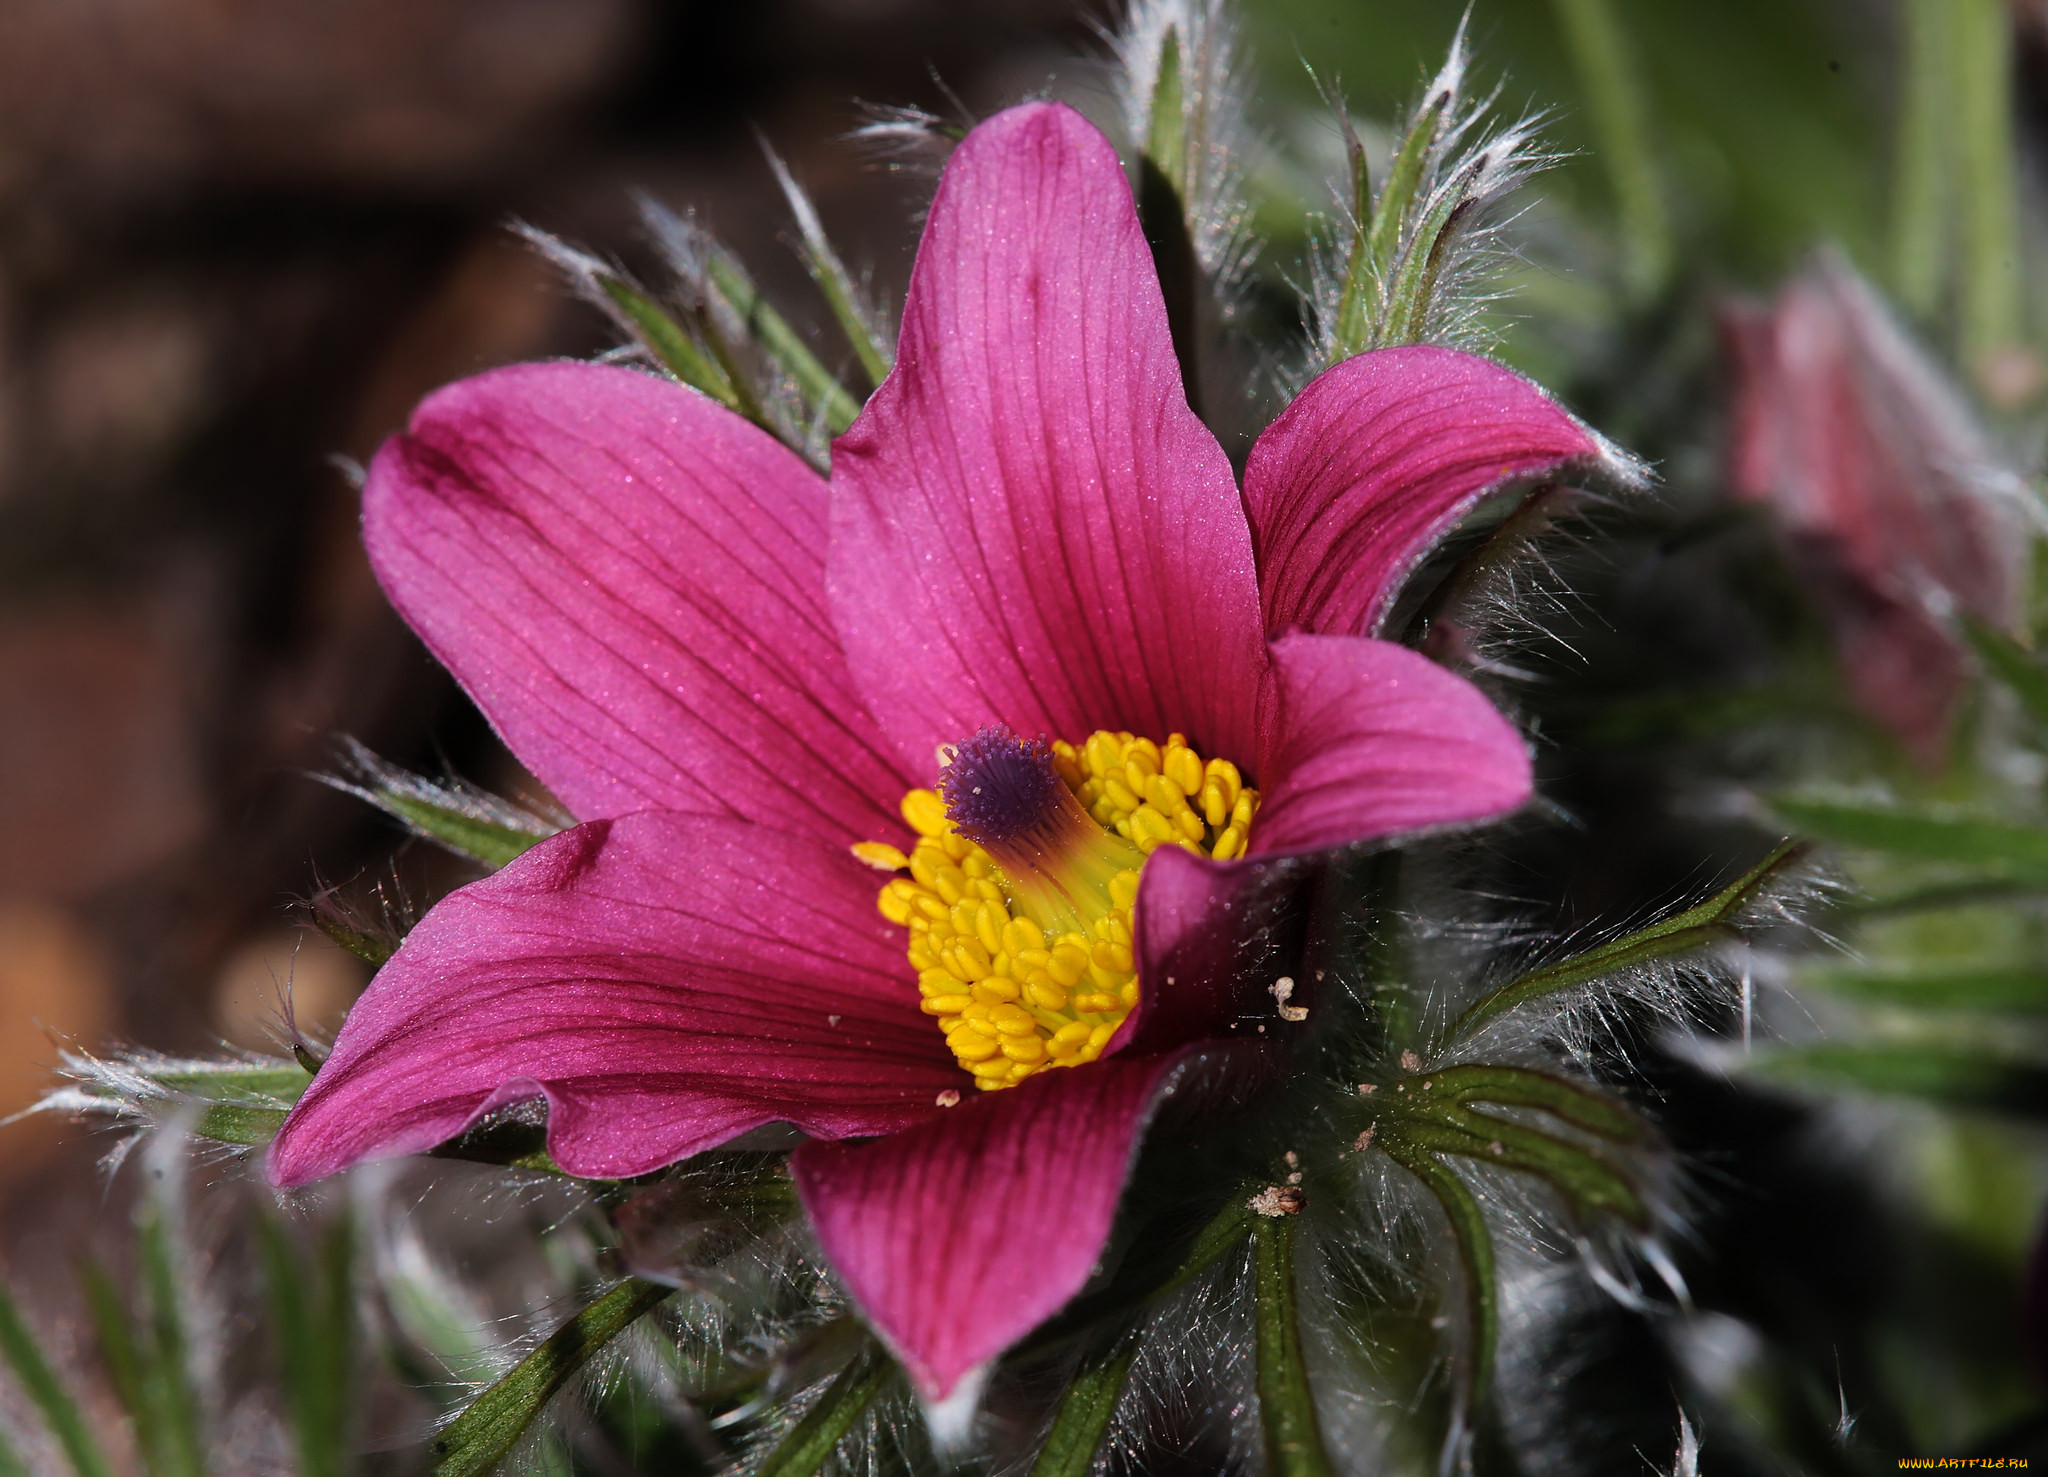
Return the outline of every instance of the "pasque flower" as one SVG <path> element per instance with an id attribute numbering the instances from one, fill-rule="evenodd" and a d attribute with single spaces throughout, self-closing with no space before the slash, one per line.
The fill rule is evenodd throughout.
<path id="1" fill-rule="evenodd" d="M 774 1121 L 804 1132 L 792 1169 L 821 1246 L 854 1298 L 927 1395 L 941 1396 L 1075 1294 L 1100 1255 L 1136 1143 L 1157 1101 L 1191 1058 L 1277 1017 L 1268 979 L 1242 977 L 1261 874 L 1277 858 L 1505 813 L 1530 793 L 1530 762 L 1514 728 L 1468 682 L 1372 632 L 1402 577 L 1444 528 L 1491 488 L 1555 477 L 1628 474 L 1617 454 L 1530 384 L 1485 360 L 1421 346 L 1346 361 L 1312 383 L 1257 441 L 1240 492 L 1221 447 L 1187 405 L 1147 247 L 1116 152 L 1070 109 L 1034 103 L 974 129 L 947 165 L 912 271 L 896 367 L 834 449 L 829 485 L 776 440 L 688 389 L 629 369 L 560 362 L 502 369 L 439 391 L 374 461 L 363 503 L 369 557 L 396 607 L 580 824 L 437 905 L 378 975 L 269 1152 L 273 1180 L 298 1185 L 365 1158 L 427 1149 L 509 1101 L 546 1097 L 553 1158 L 582 1177 L 639 1175 Z"/>
<path id="2" fill-rule="evenodd" d="M 1804 572 L 1813 580 L 1854 700 L 1930 769 L 1941 763 L 1969 659 L 1953 625 L 1958 613 L 2009 628 L 2017 617 L 2028 545 L 2019 480 L 2000 464 L 1965 402 L 1846 263 L 1825 255 L 1782 289 L 1770 306 L 1737 305 L 1723 316 L 1734 376 L 1729 474 L 1737 497 L 1770 504 L 1788 529 Z"/>

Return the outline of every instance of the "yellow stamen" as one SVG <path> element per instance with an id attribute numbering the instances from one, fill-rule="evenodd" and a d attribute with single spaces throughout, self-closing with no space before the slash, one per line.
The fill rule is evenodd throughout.
<path id="1" fill-rule="evenodd" d="M 865 863 L 897 873 L 879 892 L 878 909 L 889 922 L 908 929 L 907 954 L 918 975 L 921 1010 L 935 1018 L 956 1057 L 982 1090 L 1002 1090 L 1045 1068 L 1078 1066 L 1097 1058 L 1139 1000 L 1132 921 L 1144 857 L 1163 844 L 1222 860 L 1243 855 L 1260 799 L 1228 760 L 1205 759 L 1178 733 L 1162 744 L 1124 732 L 1097 731 L 1078 744 L 1051 742 L 1049 765 L 1078 807 L 1053 846 L 1005 850 L 1001 860 L 957 830 L 940 793 L 921 789 L 907 793 L 900 808 L 919 838 L 908 855 L 882 843 L 859 843 L 852 849 Z"/>

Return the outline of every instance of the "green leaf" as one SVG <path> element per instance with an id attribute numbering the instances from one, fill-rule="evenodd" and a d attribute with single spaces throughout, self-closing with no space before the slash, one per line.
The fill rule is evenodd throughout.
<path id="1" fill-rule="evenodd" d="M 2048 1118 L 2048 1064 L 1941 1042 L 1831 1043 L 1757 1050 L 1742 1062 L 1744 1072 L 1800 1088 L 1916 1097 L 1953 1107 L 1985 1109 L 2036 1119 Z"/>
<path id="2" fill-rule="evenodd" d="M 81 1279 L 103 1362 L 115 1391 L 135 1430 L 136 1444 L 149 1471 L 161 1472 L 165 1466 L 160 1454 L 163 1440 L 157 1421 L 157 1412 L 145 1395 L 141 1357 L 123 1298 L 102 1267 L 88 1262 L 81 1270 Z"/>
<path id="3" fill-rule="evenodd" d="M 1087 1477 L 1093 1467 L 1095 1453 L 1105 1435 L 1137 1351 L 1137 1341 L 1128 1338 L 1109 1356 L 1085 1361 L 1070 1384 L 1032 1471 L 1032 1477 Z"/>
<path id="4" fill-rule="evenodd" d="M 1157 73 L 1150 102 L 1144 152 L 1184 203 L 1188 195 L 1185 97 L 1182 76 L 1182 40 L 1176 28 L 1169 25 L 1161 39 Z"/>
<path id="5" fill-rule="evenodd" d="M 753 1470 L 751 1477 L 811 1477 L 825 1462 L 897 1371 L 892 1361 L 870 1344 L 838 1375 L 828 1389 L 781 1442 Z"/>
<path id="6" fill-rule="evenodd" d="M 796 182 L 781 159 L 771 148 L 766 155 L 793 214 L 803 241 L 802 258 L 860 364 L 870 389 L 878 387 L 893 366 L 893 349 L 860 290 L 830 242 L 810 198 Z"/>
<path id="7" fill-rule="evenodd" d="M 1605 165 L 1616 199 L 1628 286 L 1639 295 L 1654 292 L 1669 274 L 1673 255 L 1669 220 L 1650 143 L 1649 106 L 1642 84 L 1642 70 L 1633 62 L 1620 24 L 1608 0 L 1552 0 L 1586 100 L 1588 117 L 1597 140 L 1596 158 Z"/>
<path id="8" fill-rule="evenodd" d="M 1333 359 L 1351 358 L 1371 346 L 1373 333 L 1372 308 L 1379 281 L 1374 275 L 1370 244 L 1376 219 L 1371 191 L 1369 161 L 1363 144 L 1341 99 L 1325 94 L 1336 115 L 1346 147 L 1351 176 L 1354 229 L 1332 335 Z"/>
<path id="9" fill-rule="evenodd" d="M 1850 998 L 1943 1009 L 2037 1013 L 2048 1011 L 2048 970 L 2031 967 L 1968 969 L 1808 969 L 1801 972 L 1801 983 Z"/>
<path id="10" fill-rule="evenodd" d="M 1333 1477 L 1333 1470 L 1323 1446 L 1301 1346 L 1293 1249 L 1296 1216 L 1284 1215 L 1274 1217 L 1258 1216 L 1252 1227 L 1258 1398 L 1269 1472 L 1275 1477 Z"/>
<path id="11" fill-rule="evenodd" d="M 1449 1032 L 1447 1040 L 1464 1039 L 1503 1013 L 1649 961 L 1684 953 L 1737 936 L 1734 920 L 1760 891 L 1807 852 L 1803 843 L 1784 842 L 1742 876 L 1703 903 L 1593 949 L 1514 979 L 1466 1010 Z"/>
<path id="12" fill-rule="evenodd" d="M 675 1289 L 637 1279 L 623 1281 L 571 1318 L 529 1355 L 479 1395 L 432 1443 L 436 1477 L 479 1477 L 496 1465 L 514 1446 L 551 1397 L 595 1355 L 635 1321 L 673 1293 Z"/>
<path id="13" fill-rule="evenodd" d="M 138 1228 L 138 1255 L 147 1293 L 148 1310 L 141 1371 L 144 1400 L 152 1408 L 160 1477 L 202 1477 L 206 1470 L 201 1406 L 192 1377 L 179 1300 L 179 1280 L 170 1231 L 159 1211 L 153 1209 L 144 1216 Z"/>
<path id="14" fill-rule="evenodd" d="M 1965 617 L 1962 622 L 1963 631 L 1988 672 L 2012 691 L 2027 712 L 2037 723 L 2048 724 L 2048 668 L 2044 668 L 2032 653 L 2022 647 L 2005 632 L 1972 617 Z"/>
<path id="15" fill-rule="evenodd" d="M 112 1468 L 93 1437 L 87 1419 L 53 1371 L 7 1290 L 0 1286 L 0 1358 L 4 1358 L 62 1446 L 76 1477 L 113 1477 Z"/>
<path id="16" fill-rule="evenodd" d="M 316 774 L 323 783 L 375 806 L 402 823 L 415 834 L 493 869 L 502 867 L 562 828 L 561 824 L 462 782 L 436 783 L 386 761 L 355 740 L 345 738 L 340 759 L 342 775 Z"/>
<path id="17" fill-rule="evenodd" d="M 274 1105 L 295 1103 L 312 1079 L 298 1063 L 284 1065 L 267 1062 L 228 1062 L 183 1062 L 147 1073 L 152 1081 L 168 1089 L 224 1103 Z"/>
<path id="18" fill-rule="evenodd" d="M 1795 828 L 1830 842 L 1934 862 L 1963 865 L 1982 875 L 2048 887 L 2048 829 L 1974 818 L 1918 813 L 1896 807 L 1782 797 L 1771 800 L 1772 808 Z"/>
<path id="19" fill-rule="evenodd" d="M 1420 341 L 1441 271 L 1444 251 L 1478 174 L 1482 156 L 1474 156 L 1438 192 L 1414 228 L 1395 268 L 1392 282 L 1385 288 L 1380 331 L 1376 336 L 1375 347 L 1400 346 Z"/>
<path id="20" fill-rule="evenodd" d="M 34 1477 L 26 1463 L 4 1431 L 0 1431 L 0 1477 Z"/>
<path id="21" fill-rule="evenodd" d="M 1409 1142 L 1401 1124 L 1375 1138 L 1396 1161 L 1423 1183 L 1446 1213 L 1457 1243 L 1466 1283 L 1468 1330 L 1472 1370 L 1468 1404 L 1477 1405 L 1484 1399 L 1490 1384 L 1492 1360 L 1498 1332 L 1498 1301 L 1495 1253 L 1491 1233 L 1479 1204 L 1461 1177 L 1429 1152 Z"/>
<path id="22" fill-rule="evenodd" d="M 1405 225 L 1419 185 L 1455 95 L 1449 87 L 1436 84 L 1415 113 L 1408 129 L 1390 162 L 1387 176 L 1372 210 L 1369 229 L 1362 224 L 1364 251 L 1362 260 L 1355 251 L 1352 266 L 1347 272 L 1346 293 L 1351 292 L 1355 274 L 1361 294 L 1371 289 L 1382 304 L 1370 336 L 1360 341 L 1339 343 L 1338 354 L 1345 357 L 1393 342 L 1383 332 L 1387 316 L 1385 305 Z"/>
<path id="23" fill-rule="evenodd" d="M 619 311 L 630 330 L 657 361 L 683 382 L 737 413 L 741 408 L 741 401 L 727 372 L 701 349 L 689 331 L 655 301 L 618 276 L 606 273 L 595 276 L 600 288 Z"/>
<path id="24" fill-rule="evenodd" d="M 386 793 L 374 798 L 372 803 L 405 823 L 412 830 L 452 851 L 496 870 L 520 856 L 551 833 L 522 830 L 413 797 Z"/>
<path id="25" fill-rule="evenodd" d="M 860 405 L 830 373 L 785 319 L 768 303 L 730 253 L 713 246 L 706 253 L 706 278 L 744 325 L 746 331 L 795 383 L 799 392 L 834 436 L 847 429 L 859 413 Z"/>
<path id="26" fill-rule="evenodd" d="M 353 1237 L 351 1223 L 343 1216 L 320 1238 L 311 1268 L 304 1265 L 281 1224 L 266 1218 L 258 1226 L 271 1306 L 271 1332 L 276 1345 L 294 1440 L 299 1456 L 299 1477 L 340 1477 L 349 1466 L 354 1335 L 353 1290 Z"/>
<path id="27" fill-rule="evenodd" d="M 221 1105 L 205 1109 L 192 1124 L 190 1129 L 196 1136 L 227 1144 L 250 1147 L 267 1145 L 276 1138 L 287 1116 L 287 1110 L 282 1109 Z"/>

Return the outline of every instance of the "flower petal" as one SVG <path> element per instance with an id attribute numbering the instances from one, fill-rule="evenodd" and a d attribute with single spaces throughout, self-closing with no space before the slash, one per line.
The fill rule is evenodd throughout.
<path id="1" fill-rule="evenodd" d="M 302 1184 L 365 1158 L 416 1152 L 451 1138 L 491 1106 L 542 1093 L 550 1101 L 549 1149 L 564 1169 L 589 1177 L 638 1175 L 768 1122 L 787 1121 L 823 1137 L 891 1131 L 931 1115 L 938 1093 L 966 1085 L 906 976 L 901 936 L 874 913 L 875 874 L 839 850 L 743 822 L 649 812 L 584 825 L 546 841 L 495 875 L 453 893 L 422 920 L 351 1012 L 330 1054 L 270 1149 L 269 1174 L 278 1185 Z"/>
<path id="2" fill-rule="evenodd" d="M 1218 863 L 1172 846 L 1161 846 L 1146 861 L 1134 919 L 1135 947 L 1140 983 L 1139 1004 L 1107 1049 L 1109 1054 L 1161 1052 L 1204 1039 L 1248 1039 L 1280 1019 L 1270 988 L 1282 975 L 1298 974 L 1309 881 L 1315 864 L 1301 856 Z"/>
<path id="3" fill-rule="evenodd" d="M 649 808 L 738 816 L 846 841 L 898 832 L 892 806 L 908 785 L 850 685 L 823 596 L 827 495 L 822 480 L 763 432 L 684 387 L 623 368 L 552 362 L 504 368 L 438 391 L 377 457 L 364 493 L 364 541 L 390 599 L 538 777 L 585 820 Z"/>
<path id="4" fill-rule="evenodd" d="M 1014 1088 L 979 1095 L 913 1129 L 866 1142 L 803 1145 L 791 1158 L 798 1189 L 824 1250 L 871 1326 L 892 1346 L 925 1399 L 943 1399 L 967 1373 L 990 1360 L 1064 1305 L 1088 1279 L 1107 1240 L 1130 1162 L 1157 1095 L 1177 1058 L 1122 1058 L 1036 1074 Z"/>
<path id="5" fill-rule="evenodd" d="M 1500 815 L 1521 805 L 1533 790 L 1530 756 L 1519 734 L 1475 686 L 1408 648 L 1371 638 L 1293 634 L 1273 643 L 1272 703 L 1259 771 L 1264 801 L 1251 831 L 1250 852 L 1265 855 L 1324 848 L 1434 826 Z"/>
<path id="6" fill-rule="evenodd" d="M 1098 727 L 1163 737 L 1177 729 L 1211 752 L 1249 753 L 1257 675 L 1263 663 L 1251 542 L 1226 455 L 1187 405 L 1155 273 L 1116 151 L 1070 108 L 1037 103 L 1008 111 L 974 130 L 955 152 L 936 195 L 908 292 L 897 367 L 834 449 L 831 600 L 855 679 L 907 761 L 930 773 L 935 748 L 1000 722 L 1023 734 L 1080 738 Z"/>
<path id="7" fill-rule="evenodd" d="M 1273 634 L 1292 628 L 1328 634 L 1364 634 L 1376 629 L 1404 578 L 1438 538 L 1485 495 L 1518 485 L 1583 478 L 1599 485 L 1640 486 L 1642 469 L 1531 383 L 1498 363 L 1431 345 L 1376 350 L 1344 361 L 1317 377 L 1260 436 L 1246 465 L 1245 494 L 1258 554 L 1265 626 Z"/>

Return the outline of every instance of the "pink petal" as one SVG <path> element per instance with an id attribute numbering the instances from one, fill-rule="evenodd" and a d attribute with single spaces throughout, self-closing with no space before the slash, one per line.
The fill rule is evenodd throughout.
<path id="1" fill-rule="evenodd" d="M 1528 380 L 1486 359 L 1433 346 L 1376 350 L 1344 361 L 1317 377 L 1260 436 L 1247 462 L 1245 489 L 1258 555 L 1266 630 L 1277 633 L 1292 627 L 1332 635 L 1375 631 L 1398 587 L 1432 545 L 1486 494 L 1549 480 L 1630 486 L 1641 483 L 1641 469 Z"/>
<path id="2" fill-rule="evenodd" d="M 1250 539 L 1228 462 L 1216 440 L 1188 408 L 1152 263 L 1117 154 L 1096 130 L 1063 105 L 1032 104 L 1002 114 L 973 131 L 952 156 L 934 202 L 909 289 L 896 369 L 834 449 L 830 596 L 855 678 L 907 762 L 930 774 L 935 747 L 1000 721 L 1022 734 L 1080 738 L 1097 727 L 1163 737 L 1177 729 L 1211 752 L 1246 755 L 1252 742 L 1254 681 L 1263 661 Z"/>
<path id="3" fill-rule="evenodd" d="M 587 819 L 647 808 L 734 815 L 841 841 L 900 832 L 892 810 L 907 784 L 851 688 L 823 596 L 828 493 L 819 478 L 767 434 L 682 386 L 621 368 L 555 362 L 504 368 L 438 391 L 376 458 L 364 496 L 364 537 L 375 569 L 396 607 L 481 706 L 521 759 L 577 814 Z"/>
<path id="4" fill-rule="evenodd" d="M 1476 687 L 1408 648 L 1368 637 L 1286 635 L 1273 644 L 1273 702 L 1259 773 L 1264 801 L 1251 831 L 1251 853 L 1268 855 L 1325 848 L 1403 832 L 1502 815 L 1523 803 L 1532 791 L 1531 761 L 1520 735 Z"/>
<path id="5" fill-rule="evenodd" d="M 1153 852 L 1144 869 L 1134 921 L 1135 948 L 1141 985 L 1139 1003 L 1107 1051 L 1140 1055 L 1170 1050 L 1203 1039 L 1250 1039 L 1279 1019 L 1270 987 L 1281 976 L 1297 972 L 1310 863 L 1301 857 L 1217 863 L 1170 846 Z M 1304 985 L 1290 1000 L 1299 1006 L 1309 993 Z"/>
<path id="6" fill-rule="evenodd" d="M 798 1189 L 827 1256 L 873 1328 L 890 1344 L 927 1400 L 943 1398 L 967 1372 L 993 1358 L 1063 1306 L 1087 1281 L 1107 1240 L 1130 1162 L 1161 1086 L 1177 1059 L 1128 1057 L 1034 1075 L 1015 1088 L 977 1095 L 915 1128 L 868 1142 L 803 1145 L 791 1159 Z"/>
<path id="7" fill-rule="evenodd" d="M 421 1151 L 455 1135 L 491 1106 L 542 1093 L 549 1100 L 549 1151 L 571 1173 L 601 1178 L 640 1174 L 769 1122 L 786 1121 L 822 1138 L 893 1131 L 931 1115 L 938 1093 L 967 1085 L 933 1023 L 918 1010 L 900 935 L 874 912 L 877 875 L 838 849 L 742 822 L 649 812 L 584 825 L 545 842 L 498 873 L 451 894 L 422 920 L 350 1014 L 330 1055 L 270 1149 L 269 1174 L 278 1185 L 304 1184 L 362 1159 Z"/>
<path id="8" fill-rule="evenodd" d="M 1998 458 L 1965 402 L 1846 263 L 1825 256 L 1783 289 L 1770 308 L 1734 308 L 1723 316 L 1734 376 L 1730 469 L 1733 492 L 1740 498 L 1769 503 L 1793 536 L 1796 552 L 1835 635 L 1850 690 L 1863 710 L 1887 726 L 1930 771 L 1941 764 L 1969 659 L 1949 623 L 1956 608 L 2005 627 L 2017 623 L 2029 548 L 2023 484 Z"/>

